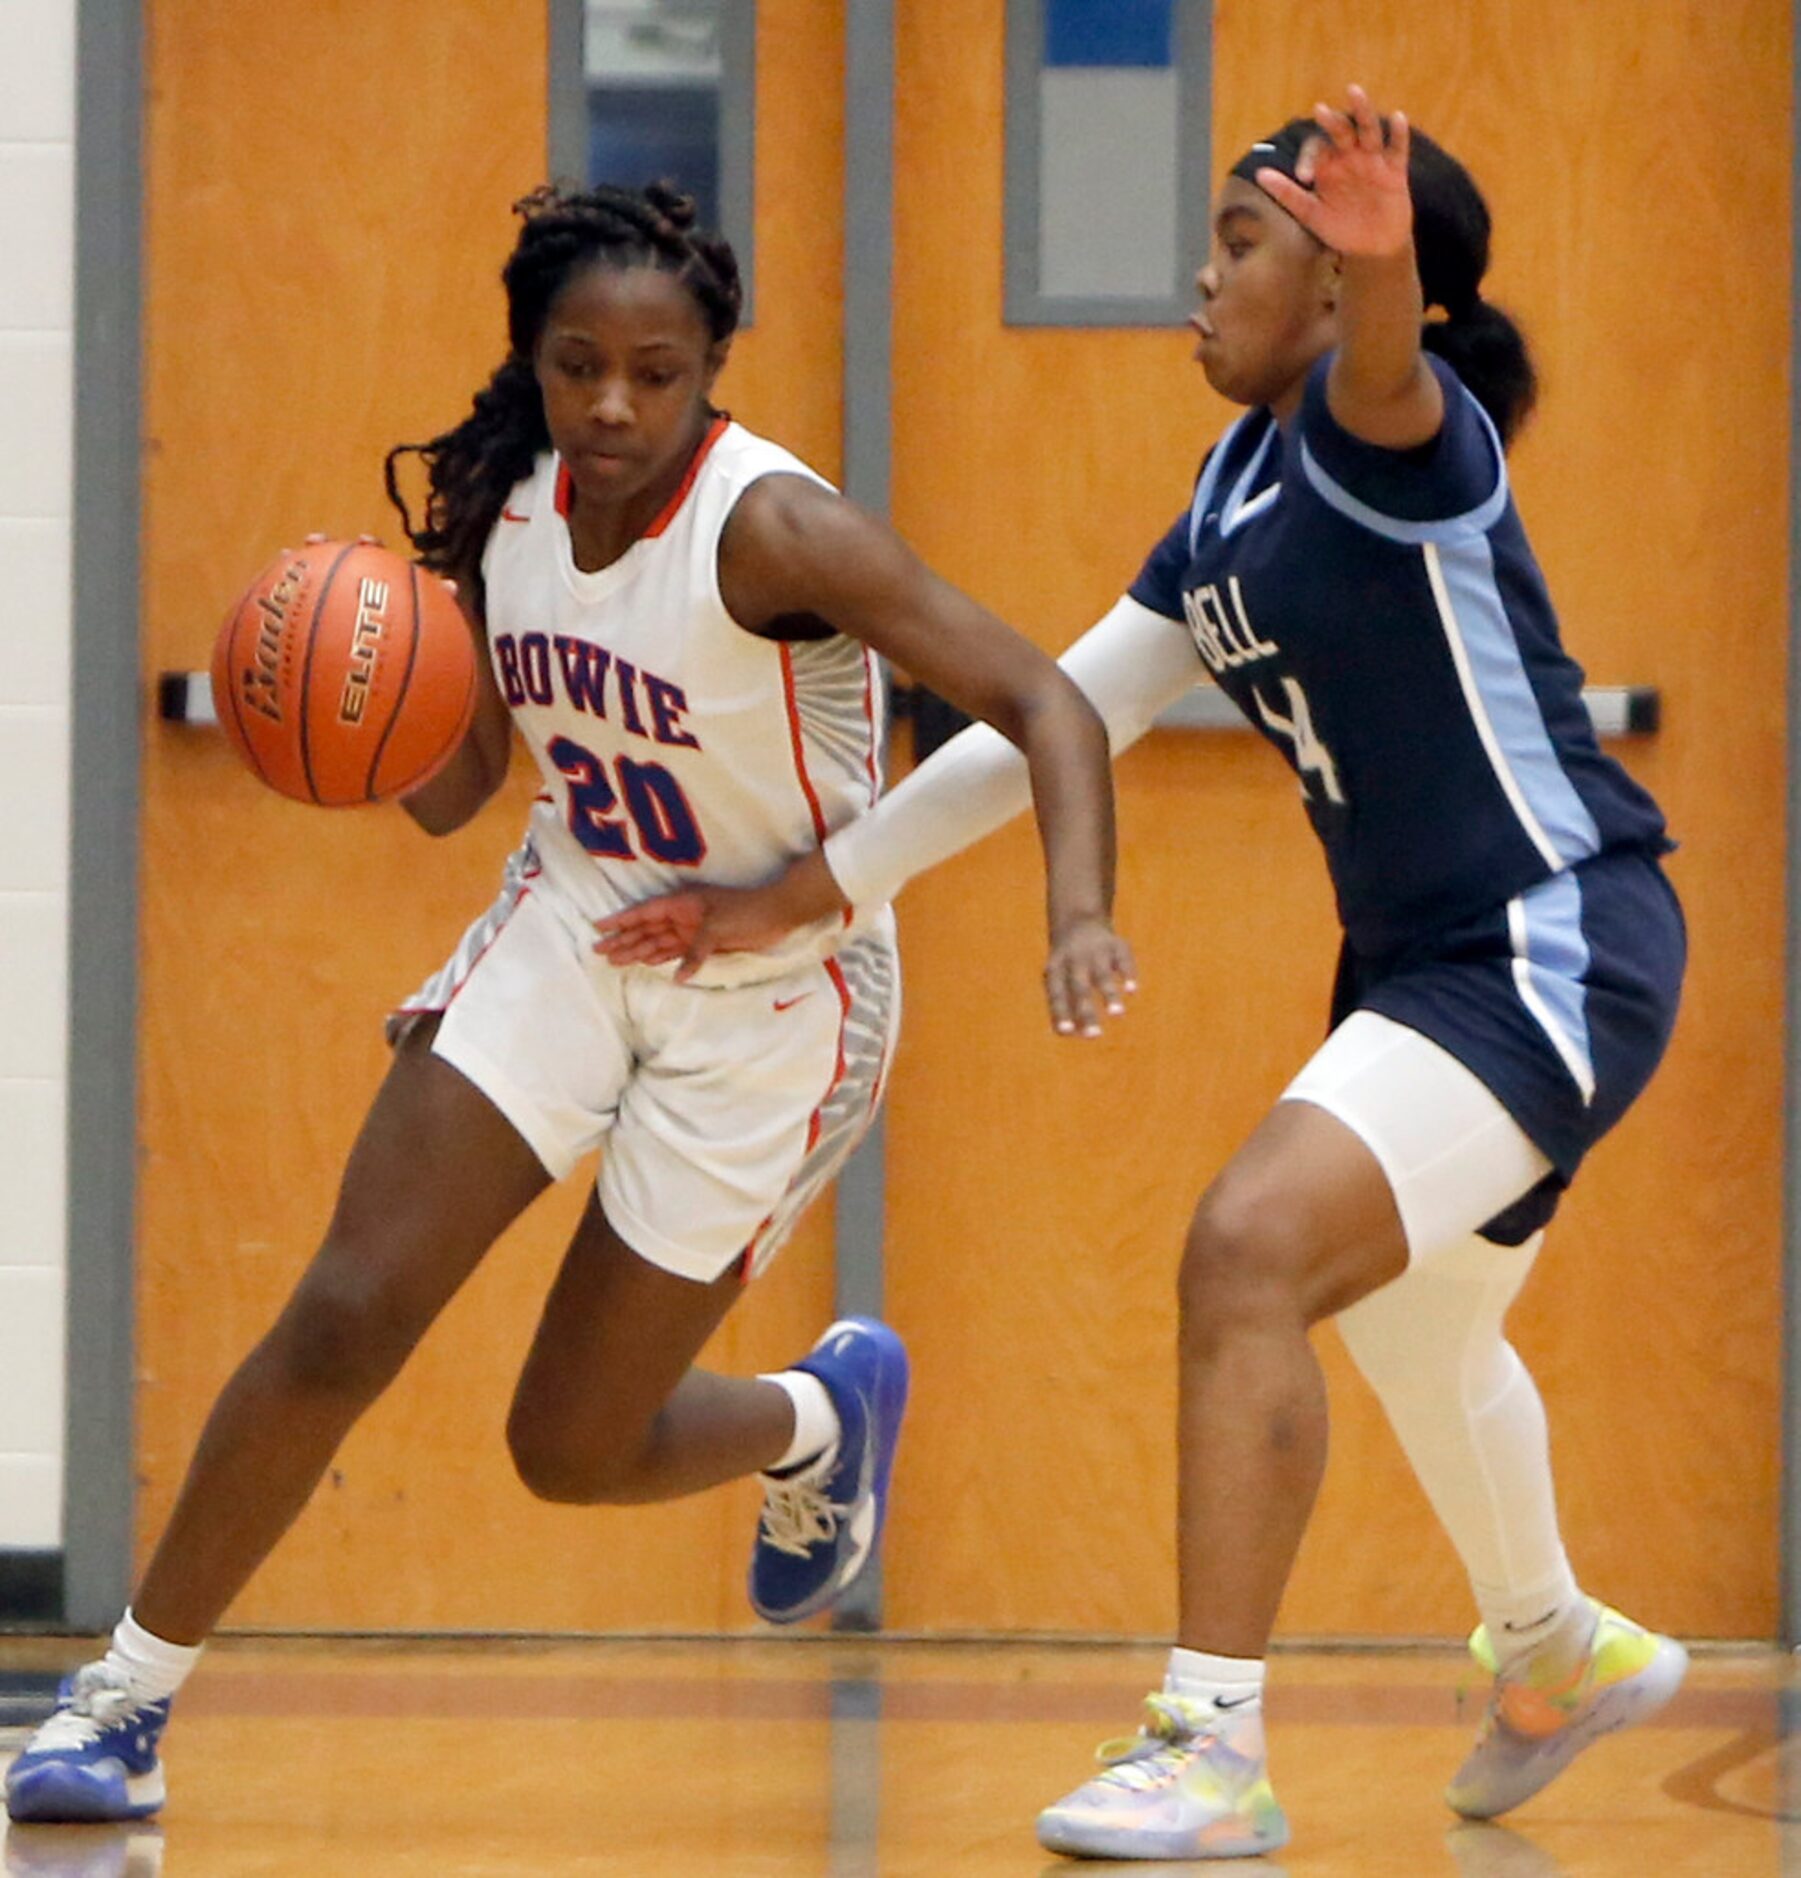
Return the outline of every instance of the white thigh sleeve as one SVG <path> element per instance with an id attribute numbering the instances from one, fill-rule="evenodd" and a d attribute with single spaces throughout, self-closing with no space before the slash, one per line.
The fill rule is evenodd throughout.
<path id="1" fill-rule="evenodd" d="M 853 905 L 870 908 L 890 900 L 906 880 L 967 847 L 1030 806 L 1029 776 L 1023 754 L 991 727 L 978 724 L 961 732 L 873 807 L 827 840 L 823 853 L 836 882 Z M 1185 626 L 1125 596 L 1058 661 L 1103 717 L 1114 758 L 1147 731 L 1159 711 L 1185 694 L 1207 674 Z"/>
<path id="2" fill-rule="evenodd" d="M 1304 1100 L 1331 1113 L 1361 1139 L 1383 1168 L 1401 1216 L 1412 1264 L 1418 1266 L 1470 1234 L 1533 1188 L 1550 1170 L 1551 1163 L 1487 1086 L 1443 1047 L 1422 1034 L 1379 1014 L 1359 1009 L 1338 1026 L 1283 1093 L 1283 1100 Z"/>

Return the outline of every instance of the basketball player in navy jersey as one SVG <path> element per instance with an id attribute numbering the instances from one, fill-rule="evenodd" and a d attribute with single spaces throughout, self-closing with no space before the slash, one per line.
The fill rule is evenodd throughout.
<path id="1" fill-rule="evenodd" d="M 538 1496 L 563 1503 L 656 1502 L 760 1471 L 766 1494 L 748 1584 L 763 1617 L 791 1623 L 839 1599 L 876 1555 L 907 1386 L 906 1353 L 890 1328 L 861 1317 L 836 1323 L 794 1367 L 763 1378 L 727 1378 L 691 1366 L 707 1338 L 869 1125 L 891 1058 L 900 996 L 889 915 L 828 913 L 683 984 L 662 968 L 622 973 L 592 954 L 595 919 L 686 878 L 757 881 L 869 808 L 880 790 L 881 652 L 1019 743 L 1030 769 L 1048 857 L 1052 1021 L 1064 1032 L 1091 1033 L 1125 993 L 1131 959 L 1111 929 L 1112 807 L 1104 728 L 1078 689 L 1049 659 L 924 567 L 891 531 L 711 403 L 742 301 L 731 248 L 694 227 L 690 200 L 656 187 L 537 193 L 505 270 L 511 350 L 463 423 L 424 447 L 432 498 L 413 539 L 427 565 L 456 579 L 486 656 L 476 722 L 451 765 L 404 804 L 429 833 L 461 827 L 502 783 L 516 731 L 538 762 L 543 786 L 497 902 L 390 1026 L 395 1059 L 351 1157 L 327 1237 L 284 1312 L 214 1407 L 167 1530 L 103 1660 L 85 1666 L 6 1776 L 15 1820 L 113 1820 L 154 1813 L 165 1798 L 157 1739 L 203 1640 L 311 1495 L 335 1450 L 496 1238 L 541 1191 L 604 1142 L 601 1175 L 546 1303 L 507 1421 L 519 1475 Z"/>
<path id="2" fill-rule="evenodd" d="M 1199 1200 L 1182 1260 L 1180 1333 L 1179 1642 L 1138 1735 L 1107 1750 L 1108 1768 L 1041 1815 L 1038 1834 L 1053 1851 L 1114 1858 L 1224 1858 L 1270 1851 L 1289 1833 L 1267 1778 L 1261 1704 L 1266 1644 L 1324 1468 L 1327 1403 L 1308 1328 L 1334 1316 L 1465 1563 L 1482 1620 L 1472 1648 L 1495 1682 L 1480 1736 L 1446 1797 L 1466 1817 L 1494 1817 L 1534 1794 L 1596 1736 L 1651 1714 L 1681 1682 L 1685 1653 L 1582 1592 L 1560 1538 L 1541 1400 L 1502 1328 L 1563 1188 L 1653 1073 L 1675 1018 L 1685 950 L 1682 916 L 1659 863 L 1668 846 L 1659 809 L 1598 746 L 1541 577 L 1510 497 L 1504 450 L 1532 402 L 1533 373 L 1519 330 L 1482 296 L 1490 218 L 1457 161 L 1353 88 L 1344 111 L 1322 106 L 1251 149 L 1221 185 L 1194 324 L 1197 356 L 1212 386 L 1247 410 L 1207 456 L 1191 500 L 1120 602 L 1063 661 L 1101 710 L 1117 753 L 1201 677 L 1212 677 L 1296 771 L 1335 885 L 1344 934 L 1330 1037 Z M 910 875 L 966 845 L 1024 805 L 1023 771 L 979 726 L 937 753 L 873 813 L 792 869 L 776 894 L 689 893 L 605 923 L 601 943 L 617 959 L 678 957 L 691 969 L 725 946 L 768 942 L 786 894 L 808 908 L 880 904 Z"/>

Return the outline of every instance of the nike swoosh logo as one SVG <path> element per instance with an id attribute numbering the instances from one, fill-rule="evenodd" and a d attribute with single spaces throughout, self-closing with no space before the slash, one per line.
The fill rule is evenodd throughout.
<path id="1" fill-rule="evenodd" d="M 1214 1700 L 1215 1709 L 1222 1712 L 1229 1712 L 1259 1699 L 1256 1694 L 1248 1694 L 1232 1700 L 1216 1696 Z"/>
<path id="2" fill-rule="evenodd" d="M 773 1008 L 777 1013 L 783 1012 L 816 994 L 808 992 L 786 999 L 774 999 Z"/>
<path id="3" fill-rule="evenodd" d="M 841 1575 L 841 1582 L 847 1581 L 859 1571 L 871 1551 L 875 1534 L 876 1508 L 873 1496 L 869 1496 L 858 1509 L 851 1522 L 849 1532 L 850 1543 L 845 1554 Z"/>
<path id="4" fill-rule="evenodd" d="M 529 515 L 518 514 L 503 506 L 500 520 L 516 523 L 527 523 L 530 519 Z"/>

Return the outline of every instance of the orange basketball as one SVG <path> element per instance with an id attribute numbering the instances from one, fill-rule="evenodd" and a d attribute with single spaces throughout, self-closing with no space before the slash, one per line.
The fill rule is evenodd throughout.
<path id="1" fill-rule="evenodd" d="M 476 652 L 470 629 L 450 589 L 432 574 L 371 541 L 319 540 L 282 554 L 262 571 L 222 624 L 210 669 L 216 714 L 242 759 L 271 789 L 299 801 L 336 808 L 389 800 L 426 782 L 455 752 L 471 721 L 476 695 Z"/>

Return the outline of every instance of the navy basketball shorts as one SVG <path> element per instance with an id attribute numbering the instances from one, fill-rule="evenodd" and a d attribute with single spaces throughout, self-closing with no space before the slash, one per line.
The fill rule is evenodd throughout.
<path id="1" fill-rule="evenodd" d="M 1656 858 L 1637 849 L 1594 857 L 1417 946 L 1376 960 L 1343 950 L 1334 998 L 1332 1038 L 1286 1094 L 1318 1101 L 1363 1135 L 1395 1183 L 1395 1164 L 1422 1165 L 1437 1153 L 1440 1173 L 1461 1180 L 1477 1213 L 1465 1225 L 1500 1244 L 1520 1244 L 1546 1223 L 1589 1148 L 1614 1125 L 1646 1085 L 1664 1053 L 1675 1019 L 1686 955 L 1685 927 L 1678 901 Z M 1521 1140 L 1504 1149 L 1482 1131 L 1475 1103 L 1468 1150 L 1452 1149 L 1437 1138 L 1458 1106 L 1457 1079 L 1390 1045 L 1382 1063 L 1368 1047 L 1377 1029 L 1371 1017 L 1416 1033 L 1469 1073 L 1513 1124 Z"/>

